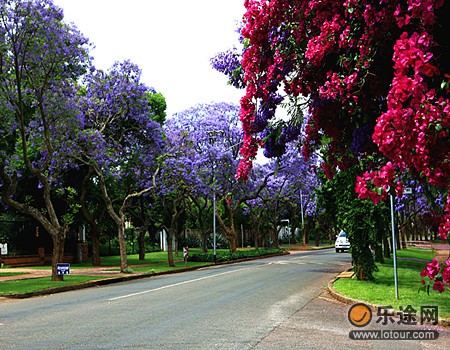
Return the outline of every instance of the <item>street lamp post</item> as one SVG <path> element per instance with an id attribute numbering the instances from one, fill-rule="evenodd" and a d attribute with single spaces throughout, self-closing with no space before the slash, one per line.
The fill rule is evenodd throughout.
<path id="1" fill-rule="evenodd" d="M 301 190 L 300 192 L 300 202 L 301 210 L 301 214 L 302 230 L 304 227 L 304 217 L 303 200 L 303 195 Z"/>
<path id="2" fill-rule="evenodd" d="M 397 300 L 399 299 L 398 282 L 397 258 L 397 251 L 395 231 L 395 227 L 394 204 L 394 198 L 393 193 L 395 192 L 393 188 L 389 188 L 388 192 L 390 193 L 390 201 L 391 217 L 391 221 L 392 245 L 393 258 L 394 276 L 395 298 Z M 411 194 L 413 189 L 409 188 L 404 188 L 403 194 Z"/>
<path id="3" fill-rule="evenodd" d="M 215 175 L 215 160 L 212 160 L 212 176 L 213 198 L 213 260 L 215 265 L 217 262 L 217 254 L 216 221 L 216 196 Z M 211 145 L 215 142 L 215 139 L 218 134 L 222 134 L 224 132 L 221 130 L 211 130 L 206 132 L 209 136 L 209 137 Z"/>
<path id="4" fill-rule="evenodd" d="M 398 292 L 398 275 L 397 270 L 396 241 L 395 232 L 394 211 L 394 205 L 393 196 L 391 192 L 390 196 L 391 216 L 391 223 L 392 245 L 393 256 L 394 274 L 395 296 L 396 301 L 399 297 Z"/>
<path id="5" fill-rule="evenodd" d="M 216 242 L 216 196 L 215 185 L 213 182 L 213 260 L 215 265 L 217 263 L 216 246 L 217 245 Z M 214 179 L 214 174 L 213 177 Z"/>

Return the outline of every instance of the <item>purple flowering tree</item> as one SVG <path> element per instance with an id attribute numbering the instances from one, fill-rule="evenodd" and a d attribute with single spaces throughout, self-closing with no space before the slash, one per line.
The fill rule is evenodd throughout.
<path id="1" fill-rule="evenodd" d="M 167 153 L 169 157 L 164 169 L 170 165 L 171 169 L 170 173 L 173 180 L 165 181 L 165 186 L 173 183 L 171 191 L 165 190 L 164 197 L 169 193 L 185 193 L 184 208 L 197 224 L 202 234 L 202 250 L 207 251 L 207 239 L 211 232 L 209 219 L 212 215 L 214 187 L 217 193 L 217 178 L 225 172 L 234 179 L 235 164 L 241 132 L 238 123 L 239 106 L 227 103 L 211 103 L 209 104 L 200 104 L 176 114 L 168 119 L 165 127 L 168 146 Z M 173 179 L 174 173 L 178 177 Z"/>
<path id="2" fill-rule="evenodd" d="M 282 219 L 285 219 L 285 203 L 290 200 L 287 196 L 288 178 L 284 175 L 278 173 L 273 175 L 268 179 L 267 184 L 264 189 L 260 192 L 259 197 L 262 200 L 264 212 L 272 214 L 264 216 L 268 226 L 271 244 L 276 248 L 279 248 L 279 229 L 281 228 L 280 223 Z"/>
<path id="3" fill-rule="evenodd" d="M 301 224 L 303 215 L 303 223 L 308 218 L 316 216 L 316 203 L 317 205 L 316 191 L 321 185 L 320 181 L 317 175 L 317 155 L 313 154 L 307 159 L 297 151 L 300 146 L 300 142 L 291 142 L 286 147 L 286 151 L 279 160 L 280 164 L 284 166 L 283 173 L 288 178 L 288 185 L 285 192 L 290 200 L 286 203 L 285 208 L 286 212 L 290 218 L 293 233 L 297 227 L 302 227 L 302 241 L 304 245 L 307 243 L 307 232 Z"/>
<path id="4" fill-rule="evenodd" d="M 0 125 L 0 181 L 2 201 L 11 208 L 31 217 L 44 227 L 53 240 L 52 280 L 61 280 L 62 276 L 56 275 L 56 265 L 63 260 L 65 238 L 78 208 L 74 200 L 74 189 L 63 185 L 64 174 L 75 165 L 70 160 L 75 149 L 72 144 L 80 127 L 74 104 L 75 86 L 77 80 L 85 71 L 89 63 L 87 39 L 82 36 L 76 28 L 63 22 L 63 11 L 55 6 L 51 0 L 34 1 L 16 0 L 10 0 L 1 2 L 0 14 L 0 103 L 2 114 Z M 18 189 L 24 183 L 34 187 L 30 193 L 19 196 Z M 55 206 L 57 200 L 66 202 L 64 210 L 61 205 Z"/>
<path id="5" fill-rule="evenodd" d="M 213 195 L 217 198 L 218 208 L 216 215 L 217 223 L 227 240 L 231 251 L 236 251 L 236 237 L 235 218 L 237 213 L 246 201 L 256 198 L 259 192 L 266 184 L 266 179 L 243 182 L 237 182 L 235 178 L 239 155 L 239 148 L 241 144 L 242 134 L 238 117 L 239 107 L 231 104 L 220 103 L 203 106 L 196 108 L 196 118 L 200 118 L 199 123 L 202 133 L 196 137 L 197 152 L 200 156 L 201 165 L 197 169 L 202 169 L 199 175 L 204 185 L 204 200 L 212 201 Z M 194 193 L 194 198 L 199 193 Z"/>
<path id="6" fill-rule="evenodd" d="M 236 238 L 236 232 L 235 219 L 238 212 L 243 210 L 246 205 L 257 198 L 264 187 L 266 186 L 269 179 L 274 173 L 274 171 L 268 172 L 264 166 L 255 165 L 254 172 L 246 182 L 235 180 L 235 170 L 239 159 L 235 158 L 232 167 L 224 167 L 217 179 L 217 191 L 221 206 L 221 210 L 216 213 L 217 220 L 228 241 L 231 253 L 237 251 Z"/>
<path id="7" fill-rule="evenodd" d="M 445 200 L 444 196 L 434 188 L 425 183 L 421 183 L 415 180 L 403 180 L 410 192 L 406 193 L 404 192 L 401 198 L 395 198 L 395 207 L 396 219 L 399 229 L 402 248 L 407 248 L 406 242 L 410 240 L 420 240 L 437 239 L 437 228 L 439 224 L 439 213 Z"/>
<path id="8" fill-rule="evenodd" d="M 275 174 L 268 179 L 267 185 L 261 192 L 259 196 L 265 206 L 265 210 L 271 213 L 270 218 L 272 235 L 272 239 L 275 243 L 278 237 L 277 227 L 282 219 L 289 219 L 292 231 L 291 241 L 296 238 L 293 235 L 296 229 L 301 226 L 302 215 L 305 217 L 314 215 L 316 202 L 315 191 L 319 185 L 319 181 L 316 175 L 316 162 L 315 157 L 311 157 L 306 161 L 298 151 L 298 143 L 291 142 L 286 144 L 286 150 L 283 155 L 276 159 L 272 159 L 268 165 L 268 169 L 273 169 Z M 302 239 L 304 244 L 306 243 L 306 231 L 303 230 L 303 235 Z"/>
<path id="9" fill-rule="evenodd" d="M 156 186 L 153 192 L 152 208 L 159 212 L 159 215 L 153 215 L 150 219 L 156 222 L 157 226 L 163 228 L 167 233 L 167 242 L 168 262 L 169 266 L 175 266 L 173 254 L 174 250 L 172 242 L 174 242 L 181 225 L 180 220 L 185 213 L 190 191 L 195 184 L 195 173 L 196 154 L 193 144 L 193 140 L 190 136 L 188 131 L 178 125 L 174 119 L 168 119 L 164 127 L 166 142 L 164 153 L 160 158 L 161 164 L 161 168 L 160 173 L 156 180 Z"/>
<path id="10" fill-rule="evenodd" d="M 254 245 L 255 249 L 259 249 L 260 245 L 264 246 L 265 240 L 267 238 L 270 236 L 270 224 L 269 226 L 270 218 L 270 213 L 266 210 L 266 206 L 261 196 L 252 200 L 248 200 L 244 206 L 242 212 L 244 216 L 251 225 L 250 234 L 253 238 Z"/>
<path id="11" fill-rule="evenodd" d="M 115 63 L 108 72 L 93 70 L 90 75 L 86 76 L 85 85 L 81 92 L 79 101 L 84 123 L 84 128 L 79 138 L 78 146 L 80 155 L 77 160 L 91 169 L 94 175 L 93 180 L 99 187 L 108 212 L 111 217 L 117 225 L 121 260 L 121 271 L 125 273 L 128 269 L 126 253 L 125 231 L 126 211 L 132 201 L 149 192 L 155 187 L 155 181 L 159 168 L 156 158 L 162 153 L 163 143 L 161 125 L 152 119 L 157 114 L 150 108 L 149 99 L 149 94 L 155 94 L 154 90 L 148 87 L 140 81 L 141 71 L 136 65 L 128 61 Z"/>

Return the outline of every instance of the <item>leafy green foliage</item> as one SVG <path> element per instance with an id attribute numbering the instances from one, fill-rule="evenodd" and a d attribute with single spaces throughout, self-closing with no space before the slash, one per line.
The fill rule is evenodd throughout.
<path id="1" fill-rule="evenodd" d="M 153 114 L 152 119 L 161 125 L 165 124 L 166 114 L 166 110 L 167 106 L 165 98 L 161 93 L 155 92 L 157 93 L 147 93 L 148 104 Z"/>
<path id="2" fill-rule="evenodd" d="M 342 229 L 347 232 L 351 247 L 350 251 L 352 255 L 354 266 L 358 279 L 365 280 L 372 280 L 376 267 L 371 249 L 381 248 L 382 234 L 389 229 L 389 214 L 387 206 L 383 203 L 376 205 L 371 201 L 358 199 L 354 190 L 355 186 L 355 175 L 360 169 L 357 165 L 345 171 L 337 173 L 333 179 L 324 180 L 323 184 L 318 192 L 319 205 L 326 214 L 329 221 L 333 222 L 338 229 Z"/>
<path id="3" fill-rule="evenodd" d="M 66 212 L 62 215 L 62 219 L 65 224 L 69 225 L 73 223 L 76 215 L 79 211 L 81 206 L 77 200 L 77 190 L 74 188 L 69 186 L 65 188 L 58 188 L 55 190 L 56 194 L 55 198 L 63 198 L 66 202 Z"/>

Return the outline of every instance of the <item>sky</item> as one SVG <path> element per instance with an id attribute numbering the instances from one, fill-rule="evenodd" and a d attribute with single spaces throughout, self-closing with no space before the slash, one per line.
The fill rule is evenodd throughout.
<path id="1" fill-rule="evenodd" d="M 199 103 L 228 102 L 238 104 L 244 92 L 228 85 L 226 76 L 210 68 L 210 58 L 220 52 L 239 45 L 236 28 L 244 13 L 244 0 L 127 0 L 54 0 L 55 4 L 63 9 L 66 22 L 73 22 L 84 35 L 96 46 L 92 52 L 95 68 L 107 70 L 117 61 L 130 60 L 142 69 L 142 81 L 166 97 L 168 116 L 194 106 Z"/>

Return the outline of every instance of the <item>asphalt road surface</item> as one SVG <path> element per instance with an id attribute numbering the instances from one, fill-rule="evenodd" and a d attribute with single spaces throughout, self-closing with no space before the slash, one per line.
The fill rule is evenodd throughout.
<path id="1" fill-rule="evenodd" d="M 305 252 L 229 265 L 222 265 L 189 272 L 152 278 L 22 300 L 11 300 L 0 303 L 0 349 L 198 349 L 409 349 L 450 349 L 450 335 L 442 331 L 438 340 L 408 341 L 367 341 L 349 339 L 349 332 L 354 328 L 347 319 L 349 306 L 337 302 L 329 298 L 324 290 L 328 282 L 339 273 L 350 266 L 350 255 L 346 253 L 336 254 L 333 250 Z"/>

